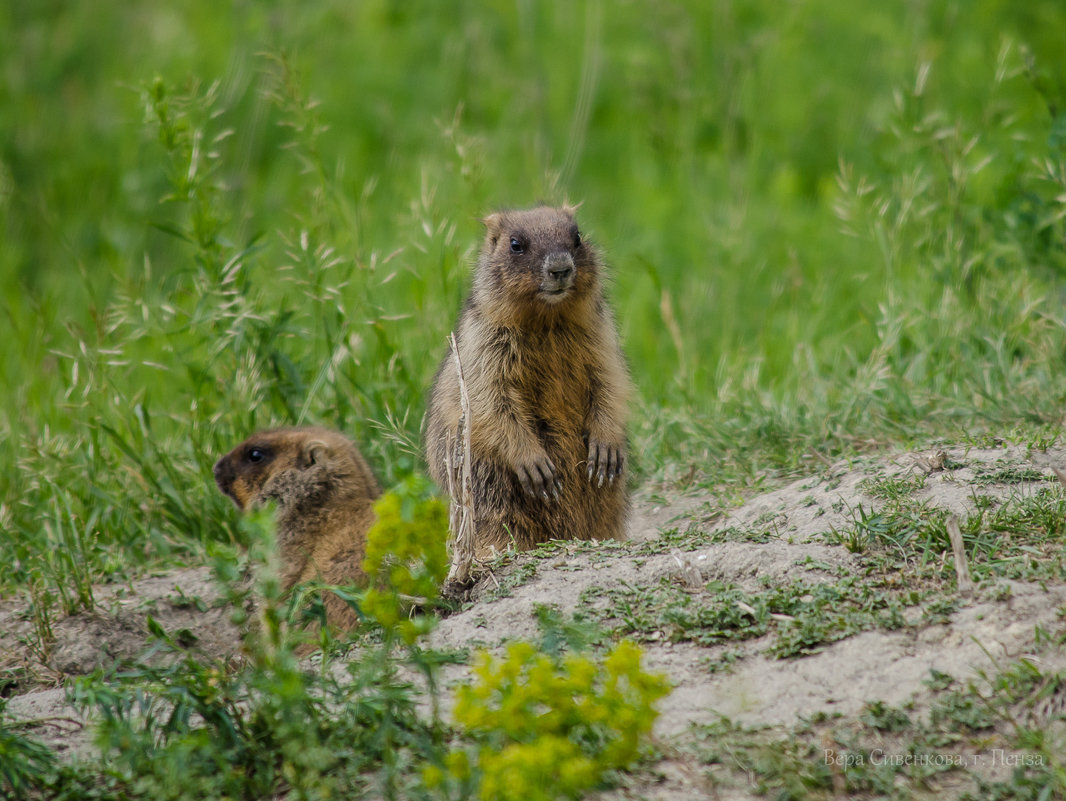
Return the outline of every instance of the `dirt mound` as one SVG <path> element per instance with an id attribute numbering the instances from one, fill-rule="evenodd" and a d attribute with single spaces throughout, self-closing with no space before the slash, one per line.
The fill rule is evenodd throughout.
<path id="1" fill-rule="evenodd" d="M 959 597 L 952 586 L 931 586 L 926 573 L 892 569 L 860 552 L 855 534 L 887 511 L 903 509 L 918 521 L 1009 513 L 1028 502 L 1062 495 L 1051 468 L 1066 464 L 1063 449 L 1032 452 L 1022 447 L 955 448 L 840 465 L 752 499 L 727 515 L 708 514 L 707 498 L 688 496 L 666 504 L 638 503 L 628 543 L 566 543 L 538 553 L 509 556 L 480 587 L 468 608 L 444 618 L 432 636 L 436 647 L 499 647 L 509 640 L 537 637 L 537 607 L 550 604 L 565 615 L 589 616 L 612 631 L 641 640 L 650 669 L 668 674 L 676 689 L 662 704 L 656 733 L 665 745 L 664 758 L 611 797 L 685 798 L 710 787 L 708 768 L 683 747 L 697 729 L 725 720 L 738 727 L 787 727 L 826 716 L 856 721 L 874 701 L 921 711 L 933 701 L 930 676 L 951 676 L 957 684 L 1026 657 L 1048 670 L 1061 670 L 1066 658 L 1041 646 L 1063 629 L 1066 584 L 1026 562 L 1027 545 L 1009 558 L 1018 560 L 1016 574 L 983 581 L 972 598 Z M 150 642 L 145 621 L 149 613 L 170 632 L 180 632 L 205 653 L 223 657 L 237 650 L 237 636 L 206 569 L 191 569 L 99 590 L 97 610 L 57 622 L 49 652 L 32 647 L 32 629 L 25 607 L 11 601 L 0 607 L 0 665 L 22 677 L 8 687 L 9 713 L 26 720 L 71 719 L 59 681 L 144 650 Z M 41 728 L 42 738 L 66 748 L 85 749 L 87 730 L 74 725 Z M 751 788 L 742 777 L 724 781 L 720 775 L 712 783 L 720 798 L 750 798 Z M 808 642 L 795 637 L 808 624 L 818 634 Z M 896 593 L 890 597 L 863 584 L 869 580 Z M 938 552 L 941 567 L 952 565 L 950 553 Z M 822 617 L 803 617 L 814 608 Z"/>

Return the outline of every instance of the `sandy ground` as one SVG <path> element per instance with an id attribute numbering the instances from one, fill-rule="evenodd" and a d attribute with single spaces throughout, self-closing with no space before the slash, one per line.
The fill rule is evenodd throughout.
<path id="1" fill-rule="evenodd" d="M 482 600 L 442 620 L 432 639 L 437 646 L 499 645 L 511 639 L 536 637 L 535 605 L 549 603 L 568 613 L 578 608 L 585 589 L 654 584 L 665 575 L 690 584 L 718 580 L 753 589 L 764 581 L 834 581 L 839 568 L 858 567 L 858 558 L 841 546 L 825 544 L 822 533 L 848 529 L 860 504 L 869 511 L 882 503 L 864 493 L 860 483 L 871 476 L 928 476 L 914 497 L 965 515 L 980 494 L 1002 500 L 1034 493 L 1049 484 L 1040 480 L 996 479 L 997 471 L 1028 469 L 1050 476 L 1052 467 L 1066 466 L 1064 449 L 1030 453 L 1020 446 L 979 449 L 954 448 L 843 464 L 754 498 L 727 514 L 710 514 L 705 496 L 676 497 L 657 505 L 637 497 L 628 543 L 566 549 L 549 558 L 516 557 L 496 579 L 535 561 L 534 575 L 499 598 L 486 583 Z M 921 703 L 932 668 L 962 679 L 1032 652 L 1036 626 L 1048 631 L 1061 629 L 1066 586 L 1001 582 L 995 592 L 977 592 L 944 622 L 892 631 L 865 631 L 829 645 L 807 658 L 775 659 L 767 653 L 764 638 L 729 644 L 741 656 L 731 671 L 711 672 L 705 664 L 725 647 L 705 648 L 664 638 L 643 643 L 647 667 L 668 674 L 676 689 L 663 701 L 655 733 L 668 753 L 649 778 L 613 792 L 610 797 L 673 799 L 701 797 L 754 798 L 745 787 L 710 786 L 697 765 L 669 757 L 671 743 L 681 742 L 692 724 L 711 723 L 722 715 L 744 725 L 788 726 L 820 712 L 856 717 L 870 700 Z M 7 686 L 8 714 L 35 723 L 34 734 L 64 752 L 90 750 L 91 731 L 65 702 L 64 680 L 143 651 L 149 642 L 144 619 L 149 613 L 170 632 L 186 629 L 197 638 L 196 647 L 217 657 L 236 653 L 239 640 L 207 568 L 192 568 L 97 590 L 97 611 L 67 618 L 54 625 L 55 640 L 47 655 L 28 647 L 32 632 L 24 600 L 0 603 L 0 675 L 18 675 L 20 683 Z M 684 552 L 643 553 L 639 547 L 671 529 L 705 532 L 709 544 Z M 712 535 L 729 529 L 764 532 L 766 542 L 712 541 Z"/>

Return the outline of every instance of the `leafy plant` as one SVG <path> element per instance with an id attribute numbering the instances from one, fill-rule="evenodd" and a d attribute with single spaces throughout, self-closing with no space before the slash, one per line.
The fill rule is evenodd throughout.
<path id="1" fill-rule="evenodd" d="M 433 607 L 449 567 L 447 550 L 448 512 L 446 503 L 429 492 L 428 483 L 412 478 L 383 496 L 374 505 L 377 521 L 368 533 L 367 551 L 363 566 L 372 583 L 362 596 L 361 607 L 364 613 L 383 627 L 390 634 L 398 634 L 408 646 L 428 632 L 435 619 L 423 613 Z M 406 613 L 414 604 L 423 611 L 410 617 Z"/>
<path id="2" fill-rule="evenodd" d="M 670 690 L 665 677 L 644 673 L 640 666 L 640 650 L 625 640 L 610 650 L 600 666 L 585 656 L 574 654 L 554 658 L 523 642 L 510 645 L 505 658 L 498 660 L 484 652 L 475 657 L 475 682 L 458 689 L 454 716 L 457 727 L 478 745 L 472 754 L 468 749 L 453 750 L 445 756 L 443 765 L 430 765 L 424 772 L 429 787 L 462 790 L 473 780 L 479 785 L 479 797 L 487 800 L 575 798 L 602 781 L 609 771 L 625 768 L 636 758 L 643 738 L 649 733 L 657 715 L 653 704 Z"/>

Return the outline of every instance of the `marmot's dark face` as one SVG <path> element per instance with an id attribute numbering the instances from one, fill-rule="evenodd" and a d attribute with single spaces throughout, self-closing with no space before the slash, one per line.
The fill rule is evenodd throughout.
<path id="1" fill-rule="evenodd" d="M 232 499 L 240 510 L 246 510 L 257 502 L 263 502 L 262 489 L 279 464 L 279 456 L 290 449 L 288 443 L 271 432 L 265 432 L 247 440 L 220 459 L 214 466 L 213 470 L 216 483 L 221 491 Z"/>
<path id="2" fill-rule="evenodd" d="M 542 304 L 547 307 L 560 306 L 575 297 L 587 296 L 597 285 L 597 259 L 594 251 L 582 238 L 571 208 L 538 207 L 530 210 L 494 213 L 484 221 L 487 227 L 486 238 L 479 266 L 479 278 L 497 299 L 502 295 L 515 304 Z"/>
<path id="3" fill-rule="evenodd" d="M 281 508 L 296 509 L 324 503 L 337 494 L 374 498 L 379 492 L 376 482 L 353 444 L 341 435 L 326 429 L 309 427 L 276 429 L 257 433 L 225 455 L 214 465 L 214 476 L 219 489 L 233 500 L 242 511 L 275 500 Z"/>

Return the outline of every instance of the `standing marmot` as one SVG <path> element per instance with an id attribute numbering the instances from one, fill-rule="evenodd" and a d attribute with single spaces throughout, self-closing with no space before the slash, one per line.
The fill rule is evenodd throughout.
<path id="1" fill-rule="evenodd" d="M 476 532 L 475 555 L 480 557 L 511 544 L 523 550 L 550 539 L 602 539 L 623 537 L 629 498 L 622 473 L 625 460 L 627 407 L 632 388 L 610 309 L 602 295 L 600 259 L 592 246 L 581 238 L 572 207 L 497 212 L 484 220 L 487 229 L 470 294 L 461 313 L 456 339 L 470 405 L 471 474 Z M 443 489 L 449 488 L 448 465 L 456 465 L 462 451 L 460 386 L 454 360 L 449 352 L 437 371 L 426 420 L 425 445 L 430 474 Z"/>
<path id="2" fill-rule="evenodd" d="M 277 505 L 276 523 L 281 589 L 287 590 L 298 583 L 317 579 L 335 585 L 367 582 L 363 569 L 368 531 L 376 519 L 372 506 L 381 493 L 378 483 L 358 449 L 341 434 L 321 427 L 275 429 L 255 434 L 219 460 L 213 468 L 218 488 L 232 499 L 242 511 L 274 501 Z M 328 624 L 340 629 L 353 629 L 359 620 L 349 606 L 333 593 L 325 593 L 324 602 Z"/>

